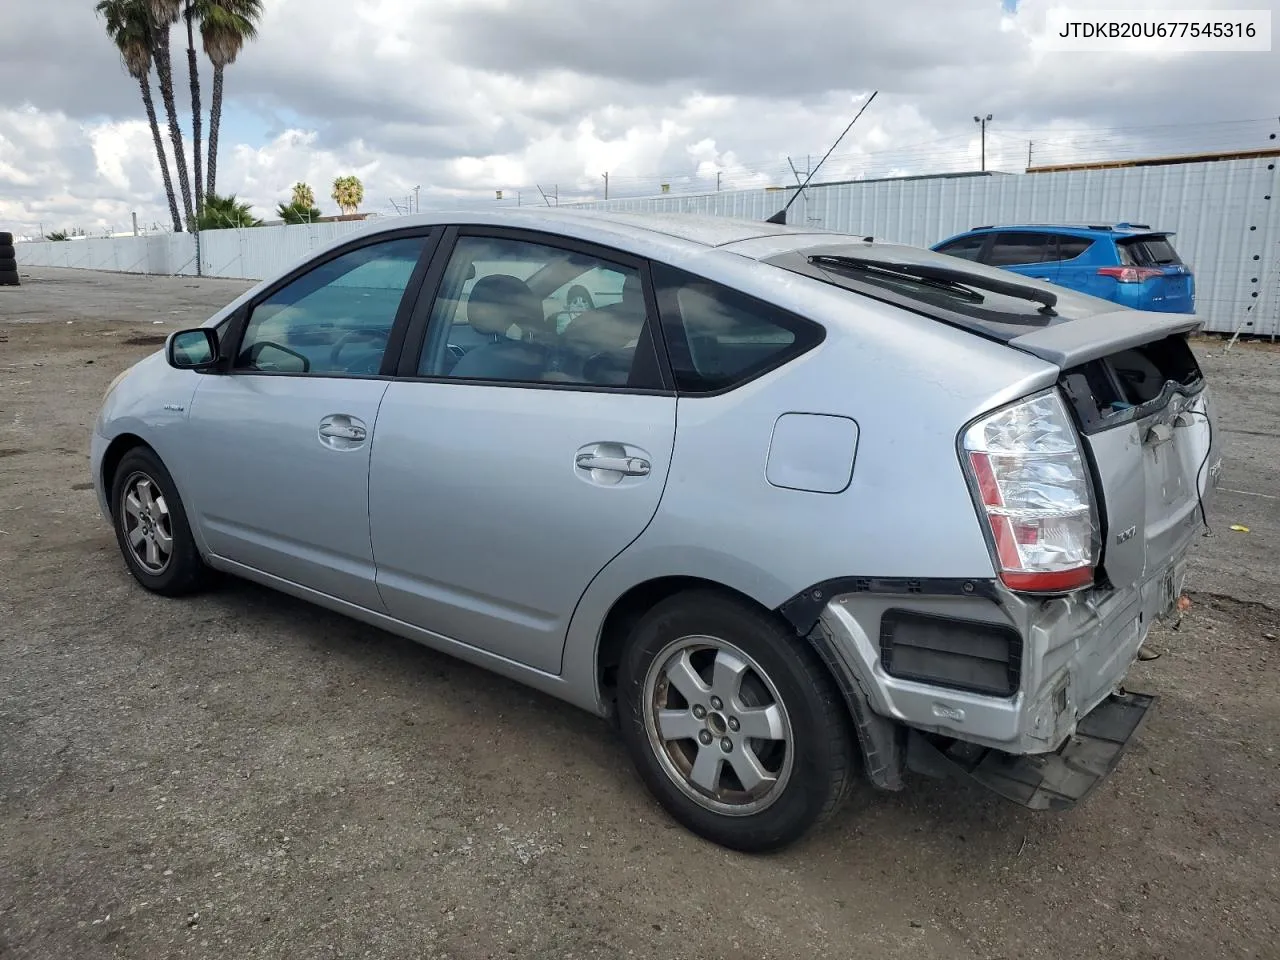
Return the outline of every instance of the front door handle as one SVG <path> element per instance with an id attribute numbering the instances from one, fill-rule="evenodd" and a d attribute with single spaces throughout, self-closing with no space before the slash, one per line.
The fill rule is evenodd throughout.
<path id="1" fill-rule="evenodd" d="M 582 470 L 605 470 L 619 473 L 628 476 L 648 476 L 652 467 L 649 461 L 639 457 L 616 457 L 587 453 L 579 453 L 576 458 L 576 465 Z"/>
<path id="2" fill-rule="evenodd" d="M 321 420 L 318 432 L 322 442 L 329 446 L 342 448 L 363 443 L 367 437 L 367 430 L 363 422 L 354 417 L 339 414 L 327 416 Z"/>

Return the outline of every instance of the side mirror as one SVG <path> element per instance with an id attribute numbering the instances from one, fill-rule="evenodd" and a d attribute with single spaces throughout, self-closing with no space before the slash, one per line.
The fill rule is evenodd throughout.
<path id="1" fill-rule="evenodd" d="M 213 328 L 201 327 L 176 332 L 169 337 L 166 347 L 166 359 L 171 366 L 180 369 L 204 370 L 213 367 L 219 360 L 219 346 L 217 333 Z"/>

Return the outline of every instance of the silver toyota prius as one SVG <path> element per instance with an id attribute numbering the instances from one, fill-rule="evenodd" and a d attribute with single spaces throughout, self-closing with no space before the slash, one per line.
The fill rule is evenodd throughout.
<path id="1" fill-rule="evenodd" d="M 671 816 L 699 835 L 741 851 L 779 849 L 833 813 L 858 782 L 897 791 L 914 775 L 968 778 L 1035 810 L 1074 805 L 1114 768 L 1154 700 L 1121 686 L 1153 622 L 1176 612 L 1187 559 L 1221 470 L 1206 383 L 1188 342 L 1196 317 L 1140 312 L 931 251 L 830 232 L 727 219 L 528 209 L 430 214 L 379 221 L 273 276 L 118 376 L 92 431 L 92 477 L 130 573 L 147 589 L 170 596 L 195 591 L 216 571 L 256 581 L 493 670 L 615 721 L 642 781 Z"/>

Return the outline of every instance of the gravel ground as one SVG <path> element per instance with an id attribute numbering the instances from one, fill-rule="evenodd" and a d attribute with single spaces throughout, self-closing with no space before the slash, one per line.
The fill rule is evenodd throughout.
<path id="1" fill-rule="evenodd" d="M 1085 804 L 1065 814 L 1033 814 L 968 786 L 917 779 L 904 794 L 863 793 L 833 822 L 783 854 L 747 858 L 707 844 L 672 824 L 642 790 L 610 728 L 590 716 L 429 650 L 235 580 L 198 599 L 171 602 L 145 593 L 127 574 L 89 486 L 87 451 L 89 428 L 108 380 L 177 324 L 193 324 L 246 287 L 240 282 L 33 269 L 18 288 L 0 288 L 0 958 L 189 957 L 569 957 L 1180 958 L 1280 956 L 1280 642 L 1280 563 L 1280 353 L 1264 345 L 1201 343 L 1226 431 L 1227 477 L 1189 583 L 1193 605 L 1178 626 L 1152 637 L 1160 658 L 1136 666 L 1130 686 L 1161 695 L 1156 711 L 1114 775 Z"/>

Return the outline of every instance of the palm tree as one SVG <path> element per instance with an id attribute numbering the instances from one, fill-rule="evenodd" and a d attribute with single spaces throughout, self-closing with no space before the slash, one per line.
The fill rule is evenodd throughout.
<path id="1" fill-rule="evenodd" d="M 321 211 L 313 205 L 298 202 L 295 200 L 287 204 L 279 203 L 276 214 L 281 217 L 286 224 L 301 224 L 317 222 L 323 215 Z"/>
<path id="2" fill-rule="evenodd" d="M 105 19 L 107 32 L 117 47 L 127 72 L 138 81 L 151 131 L 175 232 L 182 231 L 182 225 L 150 87 L 153 42 L 151 22 L 145 0 L 100 0 L 96 8 L 97 13 Z"/>
<path id="3" fill-rule="evenodd" d="M 315 197 L 314 192 L 309 184 L 299 181 L 294 184 L 292 188 L 291 201 L 290 205 L 294 206 L 311 208 L 315 206 Z"/>
<path id="4" fill-rule="evenodd" d="M 189 78 L 192 106 L 194 194 L 196 211 L 203 208 L 202 146 L 202 120 L 200 98 L 198 62 L 194 39 L 194 21 L 199 12 L 200 0 L 184 0 L 182 14 L 185 23 L 188 43 L 187 49 Z"/>
<path id="5" fill-rule="evenodd" d="M 355 213 L 363 199 L 364 191 L 361 181 L 354 175 L 336 177 L 333 183 L 332 198 L 339 206 L 343 214 L 351 214 Z"/>
<path id="6" fill-rule="evenodd" d="M 170 27 L 180 16 L 182 0 L 147 0 L 151 14 L 154 45 L 154 58 L 162 96 L 167 115 L 170 135 L 188 229 L 194 225 L 192 198 L 186 163 L 182 133 L 178 123 L 176 106 L 174 97 L 170 43 Z"/>
<path id="7" fill-rule="evenodd" d="M 225 67 L 235 61 L 245 42 L 255 37 L 263 9 L 262 0 L 196 0 L 199 5 L 200 27 L 205 51 L 213 65 L 213 87 L 209 131 L 207 177 L 207 193 L 211 195 L 215 193 L 218 137 L 222 108 L 224 73 Z"/>
<path id="8" fill-rule="evenodd" d="M 238 201 L 234 194 L 226 197 L 221 197 L 213 193 L 205 193 L 205 205 L 201 209 L 198 222 L 199 229 L 206 230 L 234 227 L 238 228 L 260 226 L 263 221 L 254 217 L 249 203 Z"/>

